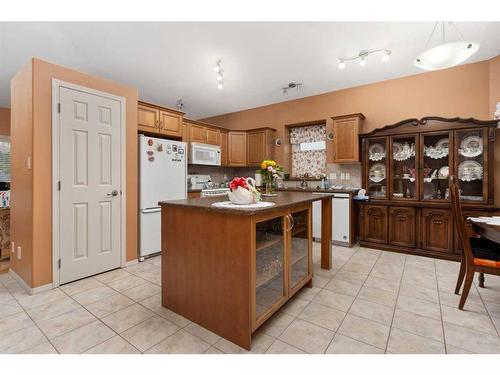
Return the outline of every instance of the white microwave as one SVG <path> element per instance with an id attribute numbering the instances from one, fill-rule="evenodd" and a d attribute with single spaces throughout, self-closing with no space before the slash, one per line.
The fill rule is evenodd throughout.
<path id="1" fill-rule="evenodd" d="M 189 159 L 190 164 L 221 166 L 221 150 L 220 146 L 205 144 L 191 142 L 190 146 Z"/>

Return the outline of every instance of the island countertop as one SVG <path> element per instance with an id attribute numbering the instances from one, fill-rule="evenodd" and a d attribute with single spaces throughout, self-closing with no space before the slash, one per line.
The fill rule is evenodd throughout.
<path id="1" fill-rule="evenodd" d="M 239 215 L 255 215 L 291 207 L 303 203 L 309 203 L 315 201 L 332 198 L 334 193 L 324 192 L 319 193 L 303 192 L 299 192 L 279 191 L 275 197 L 263 197 L 263 201 L 276 203 L 275 205 L 267 207 L 245 208 L 238 209 L 232 208 L 217 207 L 212 205 L 213 203 L 226 201 L 229 199 L 225 196 L 198 198 L 168 201 L 160 201 L 159 205 L 163 207 L 173 207 L 191 209 L 200 209 L 210 211 L 216 213 L 225 213 Z"/>

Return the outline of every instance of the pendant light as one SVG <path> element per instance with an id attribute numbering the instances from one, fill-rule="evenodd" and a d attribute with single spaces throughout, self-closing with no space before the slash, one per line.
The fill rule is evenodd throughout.
<path id="1" fill-rule="evenodd" d="M 415 59 L 414 64 L 415 66 L 424 70 L 434 70 L 443 69 L 455 66 L 465 61 L 478 51 L 480 44 L 472 41 L 465 41 L 459 30 L 455 24 L 450 22 L 449 24 L 455 28 L 461 39 L 461 41 L 451 42 L 446 43 L 445 24 L 446 23 L 442 22 L 442 37 L 443 43 L 428 49 L 427 47 L 435 32 L 439 23 L 436 22 L 426 44 L 426 50 L 420 53 Z"/>

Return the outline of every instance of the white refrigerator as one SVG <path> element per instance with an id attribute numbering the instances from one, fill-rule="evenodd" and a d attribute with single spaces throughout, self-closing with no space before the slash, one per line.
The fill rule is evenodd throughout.
<path id="1" fill-rule="evenodd" d="M 165 200 L 187 199 L 187 144 L 183 142 L 155 138 L 139 134 L 139 199 L 139 210 L 140 246 L 139 250 L 141 259 L 147 256 L 161 251 L 161 209 L 158 202 Z"/>

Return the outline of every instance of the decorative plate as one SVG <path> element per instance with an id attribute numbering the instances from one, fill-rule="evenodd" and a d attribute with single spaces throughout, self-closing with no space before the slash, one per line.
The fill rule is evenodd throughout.
<path id="1" fill-rule="evenodd" d="M 472 160 L 466 160 L 459 165 L 458 170 L 458 178 L 462 181 L 468 181 L 481 180 L 483 176 L 483 168 L 479 162 Z"/>
<path id="2" fill-rule="evenodd" d="M 376 163 L 370 168 L 369 173 L 369 179 L 373 182 L 377 183 L 385 179 L 386 177 L 386 168 L 384 164 L 380 163 Z"/>
<path id="3" fill-rule="evenodd" d="M 386 157 L 385 149 L 383 145 L 378 143 L 375 143 L 370 146 L 368 150 L 369 156 L 369 160 L 374 161 L 379 161 Z"/>
<path id="4" fill-rule="evenodd" d="M 438 176 L 438 178 L 448 178 L 449 176 L 449 166 L 444 166 L 439 169 L 437 174 Z"/>
<path id="5" fill-rule="evenodd" d="M 435 146 L 424 147 L 424 152 L 427 157 L 434 159 L 440 159 L 449 155 L 449 139 L 447 138 L 443 138 L 438 141 Z"/>
<path id="6" fill-rule="evenodd" d="M 393 150 L 393 159 L 399 161 L 403 161 L 415 156 L 415 153 L 414 144 L 411 144 L 411 145 L 407 142 L 402 143 L 396 142 L 394 142 L 392 146 Z"/>
<path id="7" fill-rule="evenodd" d="M 458 151 L 461 156 L 472 158 L 470 157 L 475 157 L 481 155 L 483 151 L 483 146 L 482 137 L 473 135 L 464 138 L 461 143 Z"/>

